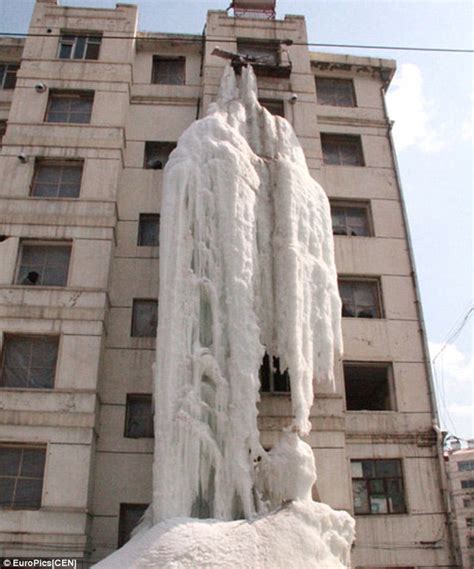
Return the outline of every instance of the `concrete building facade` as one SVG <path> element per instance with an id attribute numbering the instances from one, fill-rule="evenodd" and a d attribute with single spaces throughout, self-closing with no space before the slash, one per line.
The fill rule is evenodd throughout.
<path id="1" fill-rule="evenodd" d="M 7 465 L 1 478 L 0 555 L 80 556 L 91 563 L 107 556 L 128 538 L 130 530 L 151 499 L 153 447 L 151 396 L 158 292 L 160 194 L 165 161 L 183 130 L 204 113 L 216 94 L 226 60 L 211 54 L 215 47 L 256 55 L 260 98 L 268 109 L 289 119 L 303 147 L 312 176 L 322 184 L 331 200 L 337 265 L 343 302 L 344 361 L 336 365 L 337 392 L 318 391 L 312 411 L 313 431 L 308 440 L 314 450 L 318 471 L 315 498 L 356 515 L 357 538 L 353 551 L 353 567 L 390 568 L 454 567 L 440 442 L 433 425 L 436 415 L 419 301 L 384 96 L 396 67 L 392 60 L 309 52 L 304 17 L 287 15 L 282 21 L 234 17 L 222 11 L 210 11 L 202 36 L 137 32 L 137 7 L 125 3 L 110 9 L 60 7 L 55 0 L 37 0 L 26 40 L 0 38 L 0 132 L 2 136 L 0 156 L 0 307 L 1 351 L 0 462 Z M 271 447 L 288 418 L 290 397 L 283 373 L 268 373 L 263 387 L 259 413 L 263 447 Z"/>
<path id="2" fill-rule="evenodd" d="M 461 448 L 459 444 L 453 443 L 446 455 L 446 465 L 454 515 L 453 524 L 456 531 L 457 543 L 463 568 L 468 569 L 474 567 L 474 440 L 468 441 L 468 448 Z"/>

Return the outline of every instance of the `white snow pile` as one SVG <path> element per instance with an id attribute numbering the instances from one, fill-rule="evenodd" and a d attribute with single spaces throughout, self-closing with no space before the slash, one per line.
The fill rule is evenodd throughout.
<path id="1" fill-rule="evenodd" d="M 127 545 L 97 565 L 97 569 L 136 568 L 303 568 L 347 567 L 354 530 L 352 517 L 312 501 L 310 494 L 317 475 L 312 448 L 299 438 L 310 432 L 310 410 L 313 400 L 313 382 L 333 382 L 334 359 L 342 354 L 339 301 L 329 206 L 322 188 L 311 178 L 300 145 L 288 121 L 272 115 L 258 104 L 256 80 L 251 66 L 242 69 L 239 89 L 232 67 L 226 67 L 216 102 L 212 104 L 206 117 L 193 123 L 182 135 L 166 167 L 161 213 L 159 317 L 155 374 L 155 453 L 152 508 L 137 534 Z M 288 370 L 291 386 L 292 419 L 270 453 L 262 449 L 257 422 L 260 382 L 259 373 L 265 353 L 279 359 L 280 370 Z"/>

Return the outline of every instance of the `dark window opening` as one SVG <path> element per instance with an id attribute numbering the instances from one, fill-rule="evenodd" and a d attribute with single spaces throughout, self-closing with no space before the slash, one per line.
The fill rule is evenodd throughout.
<path id="1" fill-rule="evenodd" d="M 157 300 L 145 299 L 133 299 L 132 318 L 132 324 L 131 337 L 156 337 L 157 330 L 158 310 L 158 304 Z"/>
<path id="2" fill-rule="evenodd" d="M 466 480 L 462 480 L 461 483 L 461 488 L 463 489 L 467 489 L 474 488 L 474 479 L 470 479 Z"/>
<path id="3" fill-rule="evenodd" d="M 144 168 L 149 169 L 163 169 L 167 162 L 171 153 L 176 147 L 176 142 L 146 141 L 145 145 Z"/>
<path id="4" fill-rule="evenodd" d="M 153 421 L 152 398 L 151 394 L 127 394 L 126 409 L 125 437 L 132 438 L 152 438 L 154 435 Z"/>
<path id="5" fill-rule="evenodd" d="M 321 140 L 324 164 L 329 165 L 364 166 L 364 161 L 363 157 L 361 140 L 360 136 L 347 135 L 341 134 L 329 134 L 321 133 Z"/>
<path id="6" fill-rule="evenodd" d="M 391 390 L 391 367 L 387 364 L 362 364 L 348 363 L 344 365 L 344 376 L 346 399 L 347 410 L 351 411 L 368 410 L 378 411 L 385 410 L 391 410 L 394 408 Z"/>
<path id="7" fill-rule="evenodd" d="M 138 525 L 148 506 L 147 504 L 132 504 L 120 503 L 119 525 L 118 542 L 118 547 L 122 547 L 126 542 L 130 540 L 134 528 Z"/>
<path id="8" fill-rule="evenodd" d="M 46 446 L 10 445 L 0 445 L 0 508 L 9 509 L 37 509 L 41 507 L 46 450 Z"/>
<path id="9" fill-rule="evenodd" d="M 284 103 L 282 100 L 274 99 L 259 99 L 261 106 L 268 110 L 272 115 L 277 116 L 285 117 L 284 107 Z"/>
<path id="10" fill-rule="evenodd" d="M 368 318 L 381 318 L 382 312 L 378 281 L 370 280 L 359 280 L 339 279 L 339 292 L 342 302 L 342 317 Z"/>
<path id="11" fill-rule="evenodd" d="M 35 197 L 52 198 L 79 198 L 83 167 L 83 161 L 60 161 L 40 160 L 35 163 L 35 169 L 31 189 L 31 195 Z"/>
<path id="12" fill-rule="evenodd" d="M 354 88 L 352 79 L 338 79 L 322 77 L 316 77 L 316 91 L 318 104 L 323 105 L 327 105 L 343 107 L 356 107 Z"/>
<path id="13" fill-rule="evenodd" d="M 173 85 L 185 85 L 185 57 L 182 56 L 176 57 L 154 56 L 152 66 L 152 78 L 151 80 L 152 84 Z"/>
<path id="14" fill-rule="evenodd" d="M 397 459 L 389 460 L 351 460 L 352 484 L 355 514 L 393 514 L 406 513 L 403 478 L 401 468 L 401 461 Z"/>
<path id="15" fill-rule="evenodd" d="M 31 286 L 59 286 L 63 287 L 67 285 L 71 249 L 71 245 L 49 245 L 24 243 L 21 247 L 21 259 L 16 281 L 16 284 Z"/>
<path id="16" fill-rule="evenodd" d="M 458 464 L 458 470 L 461 471 L 470 471 L 474 470 L 474 460 L 469 460 L 465 461 L 459 461 Z"/>
<path id="17" fill-rule="evenodd" d="M 9 89 L 14 89 L 16 85 L 17 72 L 20 66 L 18 64 L 6 63 L 0 63 L 0 89 L 8 90 Z"/>
<path id="18" fill-rule="evenodd" d="M 6 121 L 0 121 L 0 150 L 2 147 L 3 139 L 5 135 L 6 131 L 6 127 L 7 125 Z"/>
<path id="19" fill-rule="evenodd" d="M 59 42 L 58 57 L 61 59 L 92 60 L 98 60 L 102 36 L 99 34 L 62 34 Z"/>
<path id="20" fill-rule="evenodd" d="M 160 214 L 140 214 L 139 219 L 138 237 L 137 246 L 158 246 L 159 242 Z"/>
<path id="21" fill-rule="evenodd" d="M 259 373 L 260 377 L 261 389 L 262 392 L 268 392 L 273 393 L 277 392 L 288 393 L 290 392 L 290 378 L 287 368 L 282 372 L 280 369 L 280 362 L 278 357 L 272 357 L 271 360 L 269 354 L 265 353 Z M 272 365 L 269 363 L 272 359 Z"/>
<path id="22" fill-rule="evenodd" d="M 59 336 L 40 336 L 10 335 L 6 334 L 4 341 L 0 382 L 0 387 L 36 389 L 50 389 L 54 388 L 59 342 Z"/>
<path id="23" fill-rule="evenodd" d="M 334 235 L 355 236 L 368 236 L 372 235 L 370 220 L 369 204 L 348 204 L 336 202 L 331 202 L 331 212 L 333 232 Z"/>
<path id="24" fill-rule="evenodd" d="M 94 93 L 89 91 L 53 91 L 50 95 L 46 114 L 45 121 L 51 123 L 89 124 L 91 119 L 92 109 L 93 105 Z"/>

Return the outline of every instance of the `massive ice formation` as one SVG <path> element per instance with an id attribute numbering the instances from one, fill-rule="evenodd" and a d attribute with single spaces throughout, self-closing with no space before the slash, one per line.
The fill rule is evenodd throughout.
<path id="1" fill-rule="evenodd" d="M 239 91 L 230 65 L 225 71 L 217 99 L 204 119 L 195 122 L 184 132 L 166 167 L 162 206 L 160 244 L 160 291 L 155 392 L 156 436 L 153 503 L 155 521 L 177 516 L 210 517 L 226 520 L 252 516 L 260 507 L 254 491 L 254 458 L 262 454 L 257 425 L 257 402 L 259 398 L 259 371 L 265 351 L 279 359 L 281 369 L 290 371 L 293 428 L 303 435 L 310 431 L 309 414 L 313 399 L 313 380 L 333 381 L 334 355 L 341 352 L 340 311 L 328 200 L 319 185 L 310 176 L 300 144 L 287 120 L 269 114 L 258 102 L 256 81 L 251 66 L 243 69 Z"/>

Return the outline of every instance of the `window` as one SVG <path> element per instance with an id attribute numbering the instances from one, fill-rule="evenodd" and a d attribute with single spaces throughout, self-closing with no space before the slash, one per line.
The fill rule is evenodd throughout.
<path id="1" fill-rule="evenodd" d="M 35 197 L 54 198 L 78 198 L 80 190 L 83 166 L 83 162 L 77 161 L 67 161 L 63 162 L 59 161 L 41 160 L 36 162 L 34 174 L 31 189 L 31 195 Z"/>
<path id="2" fill-rule="evenodd" d="M 262 64 L 277 66 L 280 60 L 279 53 L 279 44 L 274 44 L 266 42 L 261 42 L 249 40 L 237 40 L 237 49 L 239 54 L 252 58 L 252 60 Z"/>
<path id="3" fill-rule="evenodd" d="M 348 203 L 333 201 L 331 204 L 331 212 L 333 232 L 334 235 L 355 236 L 369 236 L 373 234 L 371 229 L 369 203 Z"/>
<path id="4" fill-rule="evenodd" d="M 469 548 L 473 548 L 474 546 L 474 536 L 468 536 L 468 544 Z"/>
<path id="5" fill-rule="evenodd" d="M 463 507 L 466 508 L 470 508 L 472 504 L 472 500 L 469 498 L 465 499 L 463 499 Z"/>
<path id="6" fill-rule="evenodd" d="M 461 483 L 461 488 L 463 489 L 467 489 L 474 488 L 474 479 L 470 479 L 466 480 L 462 480 Z"/>
<path id="7" fill-rule="evenodd" d="M 152 396 L 148 394 L 138 394 L 134 395 L 128 394 L 126 404 L 126 412 L 125 437 L 132 438 L 150 438 L 154 437 L 152 403 Z"/>
<path id="8" fill-rule="evenodd" d="M 12 445 L 2 444 L 0 448 L 0 507 L 11 509 L 39 509 L 41 506 L 46 450 L 45 446 Z"/>
<path id="9" fill-rule="evenodd" d="M 474 460 L 469 460 L 465 461 L 462 461 L 458 462 L 458 470 L 461 471 L 470 471 L 474 470 Z"/>
<path id="10" fill-rule="evenodd" d="M 160 214 L 140 214 L 139 219 L 138 237 L 137 246 L 159 246 L 159 240 Z"/>
<path id="11" fill-rule="evenodd" d="M 339 134 L 327 134 L 321 133 L 321 139 L 324 164 L 329 165 L 364 166 L 364 163 L 360 136 L 356 136 Z"/>
<path id="12" fill-rule="evenodd" d="M 377 411 L 390 410 L 394 409 L 392 390 L 392 371 L 391 366 L 387 364 L 351 363 L 344 363 L 344 376 L 346 399 L 347 410 L 351 411 L 368 410 Z"/>
<path id="13" fill-rule="evenodd" d="M 156 300 L 142 299 L 133 299 L 132 320 L 132 331 L 131 335 L 134 337 L 156 337 L 157 327 L 158 303 Z"/>
<path id="14" fill-rule="evenodd" d="M 318 104 L 323 105 L 327 105 L 343 107 L 354 107 L 356 106 L 353 82 L 351 79 L 338 79 L 322 77 L 316 77 L 316 91 Z"/>
<path id="15" fill-rule="evenodd" d="M 152 78 L 151 80 L 152 84 L 173 85 L 185 85 L 185 57 L 180 56 L 178 57 L 173 57 L 153 56 L 152 73 Z"/>
<path id="16" fill-rule="evenodd" d="M 100 48 L 102 38 L 100 34 L 73 34 L 63 33 L 60 38 L 58 52 L 58 58 L 63 59 L 90 60 L 98 60 Z"/>
<path id="17" fill-rule="evenodd" d="M 357 460 L 351 461 L 352 483 L 354 506 L 354 514 L 387 514 L 406 513 L 403 482 L 401 470 L 401 461 L 397 459 L 389 460 Z"/>
<path id="18" fill-rule="evenodd" d="M 379 290 L 379 283 L 375 280 L 359 280 L 339 279 L 339 291 L 342 302 L 342 317 L 370 318 L 381 318 L 382 313 L 381 308 L 381 302 Z"/>
<path id="19" fill-rule="evenodd" d="M 50 95 L 45 121 L 51 123 L 63 123 L 90 124 L 94 95 L 94 93 L 89 91 L 53 91 Z"/>
<path id="20" fill-rule="evenodd" d="M 274 99 L 259 99 L 260 104 L 272 114 L 272 115 L 277 116 L 285 117 L 284 108 L 284 103 L 282 100 Z"/>
<path id="21" fill-rule="evenodd" d="M 132 531 L 138 524 L 145 513 L 148 506 L 147 504 L 132 504 L 120 503 L 119 526 L 118 547 L 122 547 L 131 537 Z"/>
<path id="22" fill-rule="evenodd" d="M 0 89 L 14 89 L 16 84 L 16 77 L 19 66 L 18 64 L 6 63 L 0 63 Z"/>
<path id="23" fill-rule="evenodd" d="M 290 377 L 287 369 L 282 372 L 280 370 L 280 365 L 279 358 L 276 357 L 272 357 L 272 365 L 270 365 L 270 357 L 266 352 L 259 372 L 260 377 L 261 389 L 262 392 L 269 392 L 273 393 L 277 392 L 290 393 Z"/>
<path id="24" fill-rule="evenodd" d="M 470 518 L 466 518 L 466 526 L 469 527 L 474 527 L 474 518 L 472 517 L 468 517 Z"/>
<path id="25" fill-rule="evenodd" d="M 145 145 L 144 168 L 149 169 L 163 169 L 168 161 L 170 153 L 176 148 L 176 142 L 146 141 Z"/>
<path id="26" fill-rule="evenodd" d="M 32 286 L 66 286 L 67 284 L 69 265 L 71 250 L 71 246 L 63 244 L 59 245 L 23 243 L 21 247 L 21 259 L 16 281 L 16 284 Z"/>
<path id="27" fill-rule="evenodd" d="M 4 342 L 0 382 L 0 387 L 38 389 L 50 389 L 54 387 L 59 341 L 58 336 L 38 336 L 10 335 L 6 334 Z"/>
<path id="28" fill-rule="evenodd" d="M 4 136 L 6 132 L 6 121 L 0 121 L 0 149 L 1 149 Z"/>

